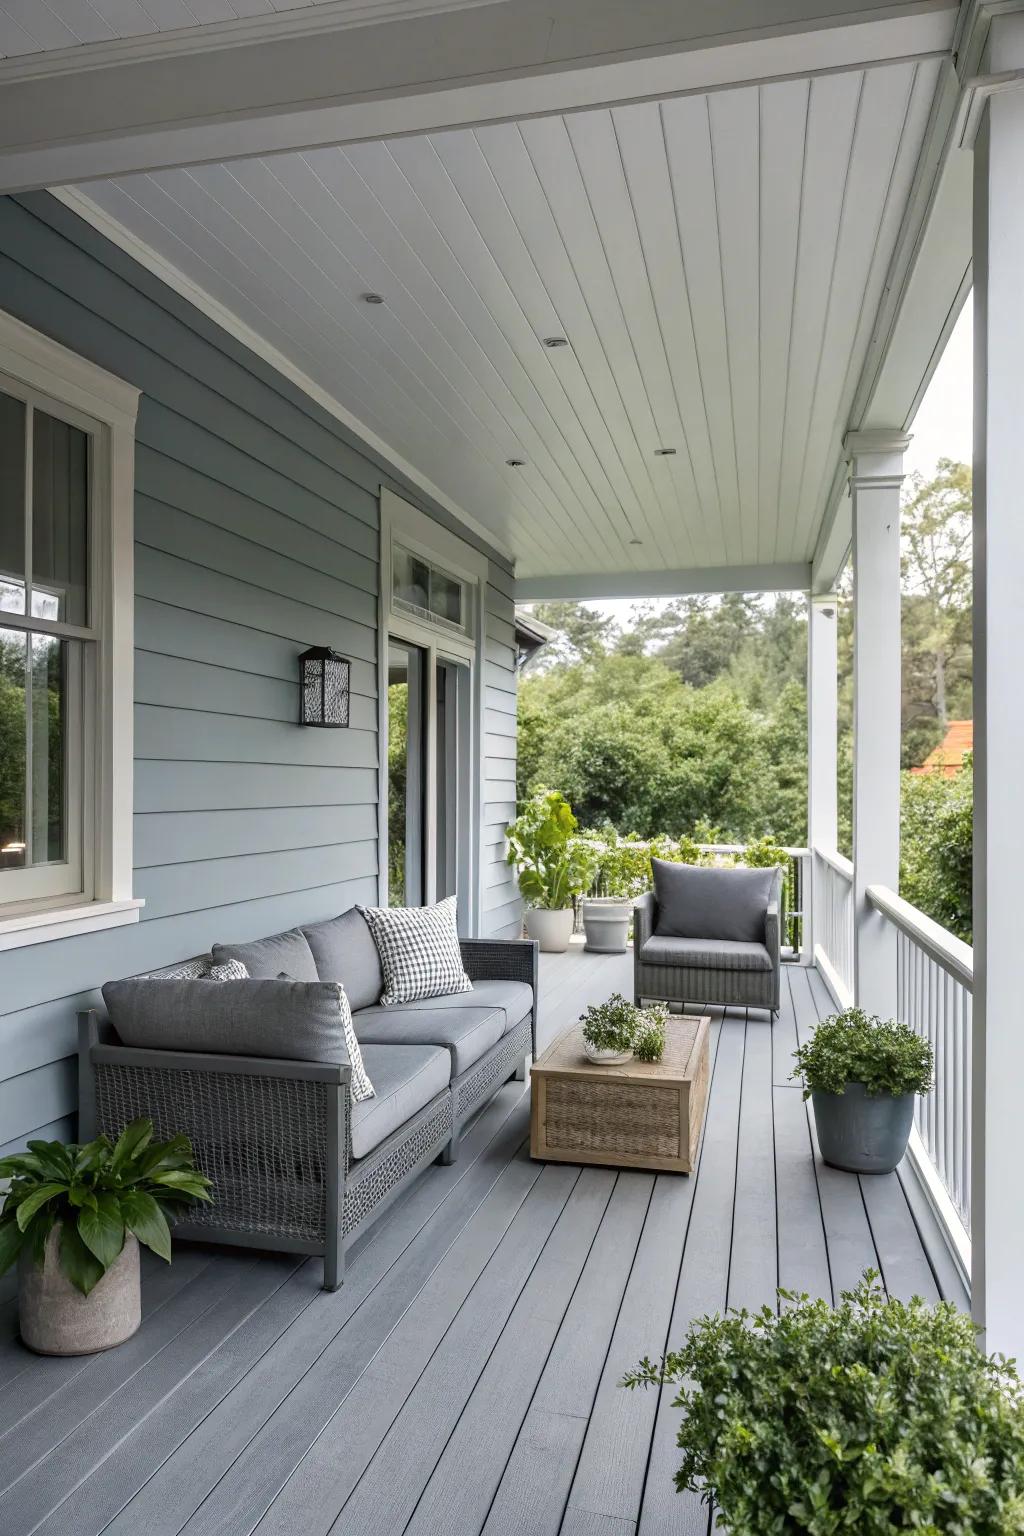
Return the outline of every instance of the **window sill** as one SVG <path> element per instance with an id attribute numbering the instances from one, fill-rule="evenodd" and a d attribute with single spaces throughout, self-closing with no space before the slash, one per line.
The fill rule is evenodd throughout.
<path id="1" fill-rule="evenodd" d="M 65 907 L 50 907 L 22 911 L 16 915 L 0 916 L 0 951 L 46 942 L 138 922 L 143 901 L 136 899 L 81 902 Z"/>

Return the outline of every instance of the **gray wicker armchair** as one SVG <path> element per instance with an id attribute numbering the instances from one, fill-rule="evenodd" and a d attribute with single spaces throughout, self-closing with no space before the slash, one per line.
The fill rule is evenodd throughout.
<path id="1" fill-rule="evenodd" d="M 644 998 L 653 1001 L 761 1008 L 775 1013 L 780 1007 L 780 874 L 775 881 L 773 896 L 764 909 L 763 937 L 756 942 L 658 935 L 658 903 L 654 891 L 646 894 L 634 904 L 634 993 L 637 1004 Z"/>
<path id="2" fill-rule="evenodd" d="M 152 1118 L 158 1140 L 182 1132 L 192 1140 L 197 1165 L 214 1182 L 214 1203 L 194 1207 L 174 1231 L 184 1238 L 324 1256 L 324 1289 L 333 1290 L 342 1282 L 345 1250 L 358 1232 L 385 1209 L 412 1176 L 440 1155 L 450 1162 L 466 1123 L 535 1050 L 537 1002 L 537 945 L 529 941 L 462 940 L 463 966 L 472 980 L 496 979 L 525 982 L 533 988 L 533 1010 L 459 1077 L 364 1157 L 352 1159 L 350 1067 L 342 1064 L 132 1048 L 120 1044 L 110 1023 L 93 1010 L 79 1014 L 79 1072 L 80 1140 L 103 1132 L 113 1137 L 135 1117 Z"/>

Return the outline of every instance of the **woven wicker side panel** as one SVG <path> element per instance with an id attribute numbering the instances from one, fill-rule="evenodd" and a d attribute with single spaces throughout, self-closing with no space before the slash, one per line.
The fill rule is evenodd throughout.
<path id="1" fill-rule="evenodd" d="M 351 1166 L 345 1192 L 343 1216 L 343 1231 L 345 1236 L 355 1230 L 421 1160 L 449 1140 L 452 1133 L 452 1095 L 447 1091 L 443 1099 L 426 1109 L 412 1125 L 403 1129 L 399 1140 L 385 1144 Z"/>
<path id="2" fill-rule="evenodd" d="M 545 1131 L 548 1146 L 563 1151 L 613 1156 L 626 1154 L 676 1158 L 686 1149 L 687 1129 L 680 1124 L 680 1098 L 679 1089 L 553 1077 L 546 1082 Z"/>
<path id="3" fill-rule="evenodd" d="M 290 1079 L 103 1064 L 95 1068 L 98 1129 L 114 1138 L 128 1122 L 143 1115 L 153 1120 L 157 1141 L 181 1132 L 191 1139 L 197 1165 L 213 1182 L 213 1204 L 196 1202 L 188 1208 L 189 1225 L 323 1241 L 326 1228 L 326 1100 L 324 1084 Z"/>
<path id="4" fill-rule="evenodd" d="M 530 1022 L 527 1018 L 492 1047 L 493 1054 L 488 1054 L 453 1086 L 456 1102 L 456 1117 L 459 1122 L 496 1086 L 505 1081 L 517 1064 L 531 1050 L 531 1037 Z"/>
<path id="5" fill-rule="evenodd" d="M 473 981 L 489 979 L 518 980 L 532 986 L 534 978 L 534 953 L 531 945 L 513 942 L 472 940 L 462 944 L 462 958 L 465 971 Z"/>
<path id="6" fill-rule="evenodd" d="M 640 996 L 655 1000 L 740 1006 L 745 1005 L 768 1009 L 775 1006 L 775 979 L 772 971 L 729 971 L 712 969 L 646 965 L 641 963 L 635 969 L 635 985 Z"/>

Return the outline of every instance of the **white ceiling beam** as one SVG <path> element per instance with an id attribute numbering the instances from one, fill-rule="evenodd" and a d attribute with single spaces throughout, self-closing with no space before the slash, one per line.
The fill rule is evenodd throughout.
<path id="1" fill-rule="evenodd" d="M 697 567 L 689 569 L 554 575 L 520 578 L 516 580 L 515 597 L 517 602 L 561 600 L 601 600 L 662 597 L 735 592 L 806 591 L 810 589 L 811 569 L 807 563 L 798 562 L 763 565 L 720 567 Z"/>
<path id="2" fill-rule="evenodd" d="M 205 26 L 153 40 L 73 49 L 49 64 L 45 55 L 0 65 L 0 193 L 65 184 L 129 173 L 640 101 L 949 53 L 956 17 L 954 0 L 912 0 L 859 9 L 848 0 L 723 0 L 714 5 L 681 6 L 674 0 L 501 0 L 423 15 L 416 0 L 388 10 L 388 19 L 343 26 L 337 6 L 317 31 L 301 11 L 290 30 L 278 15 L 271 35 L 223 27 L 211 48 Z"/>

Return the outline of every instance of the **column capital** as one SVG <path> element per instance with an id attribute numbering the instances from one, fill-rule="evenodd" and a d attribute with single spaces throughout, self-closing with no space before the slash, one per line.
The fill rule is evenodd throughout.
<path id="1" fill-rule="evenodd" d="M 839 594 L 833 590 L 823 593 L 812 593 L 808 594 L 811 607 L 827 618 L 833 617 L 839 603 Z"/>
<path id="2" fill-rule="evenodd" d="M 851 461 L 865 456 L 880 455 L 903 455 L 913 436 L 899 429 L 876 428 L 847 432 L 842 444 L 846 458 Z"/>
<path id="3" fill-rule="evenodd" d="M 844 453 L 850 467 L 850 483 L 852 492 L 863 488 L 900 488 L 903 478 L 903 456 L 912 436 L 900 430 L 886 428 L 847 432 L 843 442 Z"/>

